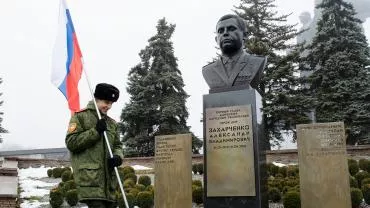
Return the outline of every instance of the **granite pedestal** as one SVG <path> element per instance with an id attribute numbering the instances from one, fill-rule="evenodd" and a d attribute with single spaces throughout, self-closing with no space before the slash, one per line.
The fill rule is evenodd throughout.
<path id="1" fill-rule="evenodd" d="M 263 137 L 263 125 L 261 109 L 262 107 L 262 101 L 261 97 L 255 89 L 239 89 L 239 90 L 220 92 L 213 92 L 203 97 L 204 157 L 205 170 L 204 177 L 204 208 L 268 208 L 267 190 L 266 159 L 265 152 L 267 144 Z"/>

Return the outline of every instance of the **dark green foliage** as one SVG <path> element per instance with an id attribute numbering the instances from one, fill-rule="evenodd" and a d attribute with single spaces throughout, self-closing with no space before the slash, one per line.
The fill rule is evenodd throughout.
<path id="1" fill-rule="evenodd" d="M 267 164 L 267 171 L 269 176 L 276 176 L 276 175 L 279 171 L 279 167 L 273 164 L 274 163 L 271 163 Z"/>
<path id="2" fill-rule="evenodd" d="M 136 189 L 140 191 L 141 192 L 145 190 L 146 186 L 145 186 L 141 184 L 137 184 L 133 187 Z"/>
<path id="3" fill-rule="evenodd" d="M 74 206 L 77 205 L 78 201 L 78 193 L 76 189 L 72 189 L 68 191 L 67 190 L 65 197 L 65 198 L 67 202 L 70 206 Z"/>
<path id="4" fill-rule="evenodd" d="M 355 177 L 351 176 L 349 176 L 350 186 L 352 188 L 358 188 L 358 183 Z"/>
<path id="5" fill-rule="evenodd" d="M 62 192 L 57 188 L 53 188 L 55 189 L 51 189 L 49 195 L 49 202 L 52 208 L 58 208 L 63 204 L 63 200 L 64 201 Z"/>
<path id="6" fill-rule="evenodd" d="M 133 188 L 135 186 L 135 182 L 130 178 L 125 180 L 123 185 L 124 189 L 129 188 Z"/>
<path id="7" fill-rule="evenodd" d="M 2 126 L 2 122 L 3 120 L 2 116 L 4 113 L 0 111 L 0 142 L 1 144 L 3 140 L 2 138 L 2 134 L 4 133 L 8 133 L 8 131 Z M 0 106 L 2 106 L 3 102 L 3 101 L 0 100 Z M 0 84 L 3 82 L 1 77 L 0 80 Z M 3 93 L 0 93 L 0 97 L 2 94 Z"/>
<path id="8" fill-rule="evenodd" d="M 281 198 L 282 198 L 280 190 L 277 188 L 270 188 L 268 191 L 268 196 L 269 200 L 275 203 L 280 202 Z"/>
<path id="9" fill-rule="evenodd" d="M 48 169 L 47 172 L 48 177 L 52 177 L 53 171 L 52 169 Z"/>
<path id="10" fill-rule="evenodd" d="M 202 187 L 203 186 L 201 180 L 193 180 L 192 183 L 192 185 L 199 186 L 197 187 Z"/>
<path id="11" fill-rule="evenodd" d="M 198 186 L 197 185 L 194 189 L 193 187 L 192 194 L 192 201 L 196 203 L 197 204 L 202 204 L 203 202 L 203 188 Z"/>
<path id="12" fill-rule="evenodd" d="M 141 184 L 145 186 L 146 187 L 150 185 L 151 185 L 151 178 L 147 175 L 142 175 L 144 176 L 140 176 L 138 180 L 138 184 Z"/>
<path id="13" fill-rule="evenodd" d="M 299 192 L 294 191 L 290 191 L 285 194 L 284 194 L 283 198 L 283 202 L 284 208 L 299 208 L 301 207 L 300 196 Z"/>
<path id="14" fill-rule="evenodd" d="M 362 170 L 369 172 L 370 170 L 370 161 L 366 159 L 360 159 L 359 162 L 359 168 Z"/>
<path id="15" fill-rule="evenodd" d="M 268 182 L 268 187 L 271 188 L 276 188 L 280 190 L 282 193 L 284 185 L 284 179 L 282 178 L 275 177 L 277 178 L 269 179 Z"/>
<path id="16" fill-rule="evenodd" d="M 361 203 L 363 199 L 363 196 L 361 190 L 357 188 L 351 188 L 350 191 L 351 196 L 352 208 L 358 208 Z"/>
<path id="17" fill-rule="evenodd" d="M 123 167 L 118 167 L 118 171 L 121 179 L 123 179 L 125 175 L 130 174 L 128 173 L 132 173 L 135 174 L 135 170 L 130 166 L 127 166 Z"/>
<path id="18" fill-rule="evenodd" d="M 137 181 L 137 175 L 136 175 L 133 173 L 129 173 L 125 175 L 124 174 L 123 181 L 126 181 L 128 179 L 132 179 L 132 180 L 136 185 Z"/>
<path id="19" fill-rule="evenodd" d="M 203 175 L 204 171 L 204 168 L 203 163 L 199 163 L 195 165 L 197 165 L 197 172 L 201 175 Z"/>
<path id="20" fill-rule="evenodd" d="M 355 177 L 358 183 L 359 187 L 363 186 L 362 185 L 362 180 L 366 179 L 364 178 L 369 178 L 370 176 L 370 174 L 369 173 L 365 171 L 361 171 L 361 172 L 356 173 L 354 177 Z"/>
<path id="21" fill-rule="evenodd" d="M 295 132 L 295 124 L 310 122 L 307 113 L 310 106 L 305 97 L 297 90 L 298 80 L 294 74 L 297 70 L 296 66 L 299 60 L 299 46 L 291 43 L 299 33 L 295 28 L 295 25 L 291 25 L 287 24 L 287 19 L 290 15 L 279 15 L 275 9 L 274 0 L 241 0 L 240 5 L 236 7 L 236 13 L 245 20 L 247 25 L 249 36 L 246 41 L 245 46 L 250 53 L 259 55 L 268 56 L 268 64 L 265 69 L 258 90 L 263 98 L 262 102 L 264 115 L 265 136 L 269 139 L 271 145 L 278 145 L 283 139 L 281 132 L 286 130 Z M 291 51 L 286 53 L 280 53 L 284 51 Z"/>
<path id="22" fill-rule="evenodd" d="M 370 184 L 370 178 L 366 178 L 361 181 L 361 183 L 363 187 L 365 184 Z"/>
<path id="23" fill-rule="evenodd" d="M 359 166 L 356 160 L 350 159 L 348 159 L 348 163 L 350 175 L 352 176 L 357 175 L 355 174 L 359 172 Z"/>
<path id="24" fill-rule="evenodd" d="M 130 208 L 133 207 L 134 207 L 135 203 L 136 199 L 135 201 L 135 196 L 133 194 L 129 193 L 125 193 L 125 194 L 128 204 Z M 117 199 L 118 207 L 121 208 L 126 208 L 124 200 L 122 194 L 119 192 L 117 192 Z"/>
<path id="25" fill-rule="evenodd" d="M 53 177 L 56 178 L 60 178 L 62 173 L 64 169 L 62 168 L 56 167 L 58 168 L 54 168 L 52 172 Z"/>
<path id="26" fill-rule="evenodd" d="M 146 187 L 145 190 L 146 191 L 150 192 L 151 193 L 152 193 L 154 199 L 154 186 L 152 185 L 150 185 Z"/>
<path id="27" fill-rule="evenodd" d="M 362 188 L 362 192 L 364 200 L 365 200 L 366 204 L 370 204 L 370 183 L 365 183 L 367 184 L 363 184 Z"/>
<path id="28" fill-rule="evenodd" d="M 157 135 L 164 135 L 186 133 L 190 133 L 189 127 L 186 123 L 188 116 L 188 112 L 185 104 L 186 100 L 189 96 L 184 90 L 184 83 L 177 65 L 177 59 L 174 55 L 174 51 L 173 44 L 170 40 L 175 29 L 175 25 L 168 24 L 164 18 L 158 21 L 157 28 L 157 34 L 149 39 L 149 45 L 139 53 L 141 59 L 140 63 L 132 68 L 128 75 L 128 83 L 127 91 L 130 95 L 130 101 L 125 105 L 121 115 L 121 131 L 124 136 L 123 141 L 126 147 L 125 151 L 125 155 L 129 157 L 146 156 L 154 156 L 154 137 Z M 202 145 L 201 141 L 193 135 L 192 138 L 192 145 L 193 153 L 198 153 L 199 149 Z"/>
<path id="29" fill-rule="evenodd" d="M 287 176 L 290 177 L 299 177 L 299 170 L 298 166 L 294 165 L 296 166 L 288 166 L 287 171 Z"/>
<path id="30" fill-rule="evenodd" d="M 139 192 L 136 198 L 137 202 L 137 205 L 141 208 L 151 208 L 151 207 L 154 203 L 154 201 L 153 196 L 151 192 L 143 191 L 145 192 Z"/>
<path id="31" fill-rule="evenodd" d="M 369 71 L 370 59 L 370 52 L 365 34 L 361 27 L 361 20 L 355 17 L 356 12 L 351 4 L 343 0 L 324 0 L 316 7 L 322 11 L 322 15 L 317 24 L 317 32 L 310 45 L 307 47 L 308 53 L 301 65 L 301 69 L 313 72 L 307 79 L 307 93 L 311 99 L 316 112 L 316 122 L 323 122 L 343 121 L 345 125 L 345 131 L 347 138 L 347 143 L 352 144 L 358 143 L 367 144 L 370 133 L 369 125 L 370 123 L 370 75 Z"/>
<path id="32" fill-rule="evenodd" d="M 66 170 L 62 173 L 61 177 L 63 182 L 64 182 L 68 181 L 72 179 L 72 172 L 70 170 Z"/>
<path id="33" fill-rule="evenodd" d="M 135 188 L 131 188 L 129 191 L 129 193 L 135 196 L 136 197 L 140 191 L 139 190 Z"/>
<path id="34" fill-rule="evenodd" d="M 287 172 L 288 168 L 285 166 L 281 167 L 279 169 L 279 174 L 280 174 L 285 178 L 287 176 Z"/>

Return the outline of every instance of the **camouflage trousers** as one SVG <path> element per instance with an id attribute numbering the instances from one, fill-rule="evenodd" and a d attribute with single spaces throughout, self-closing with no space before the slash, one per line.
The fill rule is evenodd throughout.
<path id="1" fill-rule="evenodd" d="M 111 202 L 102 200 L 87 200 L 83 202 L 87 204 L 88 208 L 115 208 L 117 207 L 116 203 Z"/>

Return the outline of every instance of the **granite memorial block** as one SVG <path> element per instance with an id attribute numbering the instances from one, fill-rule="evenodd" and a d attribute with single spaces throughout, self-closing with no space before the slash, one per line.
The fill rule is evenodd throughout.
<path id="1" fill-rule="evenodd" d="M 155 208 L 191 208 L 192 206 L 192 153 L 192 138 L 191 134 L 181 134 L 177 135 L 155 136 L 155 191 L 154 202 Z"/>
<path id="2" fill-rule="evenodd" d="M 219 208 L 223 207 L 234 208 L 250 207 L 255 208 L 268 208 L 266 194 L 266 175 L 264 166 L 266 163 L 265 153 L 266 143 L 263 139 L 262 116 L 260 109 L 262 105 L 261 98 L 256 90 L 252 89 L 243 89 L 245 90 L 229 91 L 204 95 L 204 139 L 205 175 L 204 173 L 205 208 Z"/>
<path id="3" fill-rule="evenodd" d="M 299 165 L 301 208 L 317 208 L 324 207 L 347 208 L 351 207 L 349 175 L 347 160 L 346 145 L 343 122 L 335 122 L 331 123 L 321 123 L 297 125 L 297 133 Z"/>

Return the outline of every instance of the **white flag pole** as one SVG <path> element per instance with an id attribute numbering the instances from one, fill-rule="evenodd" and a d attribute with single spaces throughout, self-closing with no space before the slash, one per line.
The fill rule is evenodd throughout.
<path id="1" fill-rule="evenodd" d="M 91 86 L 86 70 L 84 62 L 83 58 L 82 61 L 83 70 L 86 80 L 87 81 L 90 93 L 95 106 L 95 107 L 99 120 L 101 119 L 101 115 L 97 105 L 96 102 Z M 114 167 L 115 172 L 119 185 L 123 198 L 125 203 L 125 207 L 129 208 L 126 196 L 123 188 L 122 181 L 121 181 L 117 167 Z M 113 155 L 108 138 L 105 130 L 103 133 L 104 134 L 105 142 L 107 146 L 109 152 L 110 158 L 113 158 Z"/>

